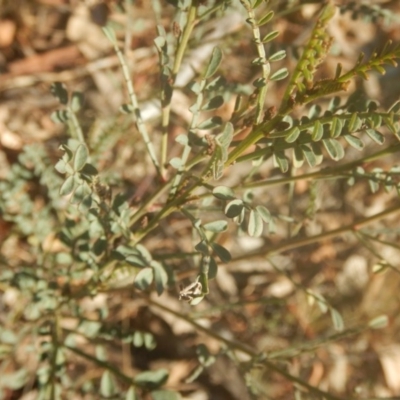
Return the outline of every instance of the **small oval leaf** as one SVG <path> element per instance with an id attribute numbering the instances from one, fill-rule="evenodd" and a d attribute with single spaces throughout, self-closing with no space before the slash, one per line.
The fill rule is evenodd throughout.
<path id="1" fill-rule="evenodd" d="M 384 143 L 385 139 L 384 135 L 374 129 L 366 129 L 366 132 L 367 134 L 372 140 L 381 145 Z"/>
<path id="2" fill-rule="evenodd" d="M 260 215 L 257 211 L 253 210 L 251 210 L 249 217 L 248 230 L 248 234 L 253 237 L 260 237 L 263 231 L 263 223 L 262 219 Z"/>
<path id="3" fill-rule="evenodd" d="M 292 143 L 296 141 L 298 138 L 300 134 L 300 130 L 297 126 L 292 128 L 288 131 L 288 133 L 285 137 L 285 141 L 288 143 Z"/>
<path id="4" fill-rule="evenodd" d="M 146 267 L 139 271 L 137 275 L 135 276 L 134 287 L 135 287 L 140 290 L 146 290 L 151 284 L 153 280 L 153 269 L 149 267 Z"/>
<path id="5" fill-rule="evenodd" d="M 271 21 L 274 16 L 274 12 L 271 10 L 257 22 L 257 25 L 260 26 L 264 25 Z"/>
<path id="6" fill-rule="evenodd" d="M 198 129 L 212 129 L 222 125 L 223 121 L 221 117 L 219 116 L 214 116 L 204 121 L 197 126 Z"/>
<path id="7" fill-rule="evenodd" d="M 217 233 L 225 231 L 227 228 L 227 221 L 223 220 L 217 220 L 203 225 L 203 228 L 206 230 Z"/>
<path id="8" fill-rule="evenodd" d="M 188 144 L 188 136 L 184 134 L 179 134 L 181 135 L 178 135 L 175 139 L 176 142 L 184 146 Z"/>
<path id="9" fill-rule="evenodd" d="M 229 251 L 224 247 L 216 243 L 211 243 L 211 246 L 215 252 L 222 262 L 227 263 L 231 260 L 231 255 Z"/>
<path id="10" fill-rule="evenodd" d="M 263 37 L 261 41 L 263 43 L 267 43 L 273 40 L 278 36 L 279 36 L 280 32 L 278 31 L 272 31 Z"/>
<path id="11" fill-rule="evenodd" d="M 73 174 L 72 176 L 70 176 L 65 180 L 60 189 L 60 195 L 62 196 L 66 196 L 72 193 L 74 189 L 76 186 L 75 178 Z"/>
<path id="12" fill-rule="evenodd" d="M 75 91 L 72 93 L 71 100 L 71 108 L 74 113 L 79 111 L 82 107 L 84 102 L 84 97 L 82 93 L 77 91 Z"/>
<path id="13" fill-rule="evenodd" d="M 208 111 L 216 109 L 220 107 L 224 104 L 224 98 L 220 95 L 218 95 L 209 100 L 206 104 L 204 104 L 201 108 L 202 111 Z"/>
<path id="14" fill-rule="evenodd" d="M 255 207 L 258 213 L 264 222 L 267 223 L 270 221 L 271 217 L 271 215 L 269 211 L 266 207 L 260 205 Z"/>
<path id="15" fill-rule="evenodd" d="M 180 169 L 183 165 L 182 159 L 178 157 L 175 157 L 171 159 L 169 163 L 174 169 Z"/>
<path id="16" fill-rule="evenodd" d="M 160 369 L 153 371 L 147 371 L 140 373 L 135 376 L 134 381 L 137 386 L 143 387 L 147 389 L 156 389 L 164 384 L 168 378 L 169 374 L 166 369 Z"/>
<path id="17" fill-rule="evenodd" d="M 355 136 L 351 135 L 344 135 L 345 140 L 354 148 L 360 151 L 364 148 L 364 144 L 362 141 L 362 140 Z"/>
<path id="18" fill-rule="evenodd" d="M 224 211 L 225 215 L 229 218 L 234 218 L 240 215 L 241 214 L 243 209 L 244 209 L 244 205 L 243 201 L 239 199 L 234 199 L 236 200 L 233 200 L 227 204 Z"/>
<path id="19" fill-rule="evenodd" d="M 216 71 L 217 71 L 222 59 L 222 51 L 217 47 L 216 46 L 213 50 L 210 62 L 209 63 L 206 72 L 203 79 L 207 79 L 214 75 Z"/>
<path id="20" fill-rule="evenodd" d="M 286 78 L 289 74 L 289 73 L 286 67 L 285 67 L 278 70 L 269 77 L 270 80 L 273 81 L 278 81 Z"/>
<path id="21" fill-rule="evenodd" d="M 226 186 L 218 186 L 214 188 L 212 192 L 213 196 L 221 200 L 232 200 L 236 198 L 234 193 L 232 189 Z"/>
<path id="22" fill-rule="evenodd" d="M 340 332 L 343 331 L 344 327 L 344 323 L 343 319 L 341 315 L 336 309 L 332 308 L 330 308 L 330 312 L 332 321 L 335 329 L 336 330 Z"/>
<path id="23" fill-rule="evenodd" d="M 274 153 L 273 156 L 274 165 L 280 168 L 281 172 L 287 172 L 289 168 L 289 165 L 288 160 L 283 151 L 278 151 Z"/>
<path id="24" fill-rule="evenodd" d="M 285 58 L 286 56 L 286 51 L 284 50 L 280 50 L 269 57 L 268 61 L 271 62 L 279 61 Z"/>
<path id="25" fill-rule="evenodd" d="M 77 149 L 75 153 L 73 166 L 75 171 L 79 171 L 82 170 L 88 159 L 89 153 L 87 148 L 85 144 L 80 144 Z"/>
<path id="26" fill-rule="evenodd" d="M 369 321 L 368 326 L 372 329 L 382 329 L 387 327 L 389 323 L 389 319 L 387 315 L 381 315 Z"/>
<path id="27" fill-rule="evenodd" d="M 51 86 L 50 90 L 53 95 L 54 96 L 58 99 L 61 104 L 66 105 L 68 102 L 68 93 L 63 83 L 59 82 L 54 82 Z"/>

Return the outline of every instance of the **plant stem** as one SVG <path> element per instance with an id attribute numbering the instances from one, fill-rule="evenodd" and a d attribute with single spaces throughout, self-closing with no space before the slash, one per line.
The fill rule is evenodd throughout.
<path id="1" fill-rule="evenodd" d="M 219 335 L 211 330 L 194 321 L 188 316 L 173 310 L 154 300 L 146 297 L 147 302 L 152 305 L 179 318 L 184 320 L 195 328 L 199 332 L 203 332 L 208 336 L 213 338 L 233 349 L 241 352 L 252 358 L 257 359 L 258 362 L 266 367 L 284 377 L 290 381 L 308 389 L 311 392 L 319 395 L 329 400 L 342 400 L 344 399 L 321 390 L 309 384 L 303 380 L 287 372 L 266 358 L 259 358 L 264 354 L 261 354 L 249 346 L 237 341 L 229 339 Z M 351 400 L 348 397 L 347 400 Z"/>
<path id="2" fill-rule="evenodd" d="M 135 383 L 133 378 L 128 376 L 121 372 L 119 368 L 115 367 L 108 362 L 100 360 L 97 358 L 91 355 L 86 353 L 78 348 L 67 345 L 64 342 L 63 347 L 88 360 L 95 364 L 101 368 L 103 368 L 109 371 L 115 375 L 117 377 L 123 381 L 131 385 Z"/>
<path id="3" fill-rule="evenodd" d="M 263 257 L 268 256 L 312 244 L 327 239 L 347 233 L 356 231 L 369 224 L 400 211 L 400 204 L 397 205 L 372 216 L 361 219 L 353 223 L 340 228 L 306 238 L 294 239 L 289 240 L 279 245 L 275 245 L 270 248 L 255 251 L 251 253 L 245 253 L 237 257 L 232 259 L 232 261 L 237 261 L 254 257 Z"/>
<path id="4" fill-rule="evenodd" d="M 306 174 L 275 179 L 268 179 L 256 182 L 248 183 L 240 186 L 240 188 L 251 188 L 273 186 L 280 185 L 302 180 L 308 180 L 315 179 L 315 180 L 339 177 L 341 172 L 347 171 L 360 165 L 374 161 L 384 156 L 400 151 L 400 143 L 399 143 L 379 151 L 370 155 L 348 163 L 335 167 L 323 168 L 322 170 Z"/>
<path id="5" fill-rule="evenodd" d="M 135 93 L 128 66 L 124 56 L 120 49 L 116 40 L 115 35 L 111 28 L 106 27 L 102 29 L 113 45 L 115 51 L 119 60 L 127 87 L 131 105 L 133 110 L 132 111 L 135 117 L 134 120 L 146 146 L 147 150 L 152 162 L 156 169 L 157 175 L 162 178 L 162 175 L 159 163 L 156 156 L 153 144 L 150 139 L 146 126 L 142 118 L 137 98 Z"/>

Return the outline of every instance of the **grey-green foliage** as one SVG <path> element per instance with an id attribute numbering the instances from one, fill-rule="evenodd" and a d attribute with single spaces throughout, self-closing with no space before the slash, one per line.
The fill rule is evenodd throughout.
<path id="1" fill-rule="evenodd" d="M 249 63 L 261 73 L 250 88 L 226 82 L 220 75 L 224 61 L 223 46 L 216 45 L 202 70 L 184 89 L 192 101 L 191 120 L 175 140 L 177 147 L 168 150 L 168 140 L 164 141 L 158 154 L 141 116 L 128 67 L 113 30 L 109 27 L 104 30 L 119 57 L 130 100 L 119 109 L 126 114 L 123 125 L 128 128 L 130 117 L 141 135 L 155 171 L 154 185 L 133 205 L 129 187 L 120 171 L 113 178 L 118 194 L 113 193 L 108 181 L 107 168 L 102 165 L 102 153 L 112 148 L 123 134 L 109 124 L 95 141 L 83 133 L 78 116 L 83 104 L 83 95 L 78 92 L 69 93 L 61 83 L 54 83 L 52 90 L 62 106 L 52 114 L 52 120 L 66 125 L 71 138 L 60 145 L 58 163 L 50 158 L 44 146 L 34 145 L 26 147 L 6 178 L 0 181 L 0 208 L 3 219 L 12 224 L 13 232 L 28 251 L 30 258 L 7 262 L 0 273 L 1 282 L 16 290 L 20 307 L 14 315 L 21 315 L 30 327 L 26 330 L 0 328 L 0 355 L 12 356 L 21 340 L 31 332 L 44 338 L 37 353 L 39 398 L 55 398 L 64 387 L 72 392 L 77 389 L 90 395 L 135 399 L 150 392 L 153 399 L 179 399 L 175 391 L 161 389 L 169 374 L 166 369 L 141 372 L 129 377 L 107 359 L 107 351 L 97 345 L 95 356 L 79 345 L 79 337 L 107 344 L 123 343 L 153 351 L 157 345 L 152 333 L 142 330 L 133 331 L 108 325 L 109 310 L 107 306 L 96 309 L 97 318 L 87 316 L 80 300 L 119 288 L 134 291 L 145 298 L 153 291 L 160 295 L 173 286 L 178 278 L 165 253 L 149 250 L 163 233 L 159 225 L 178 214 L 190 222 L 191 231 L 183 234 L 193 237 L 191 255 L 183 254 L 184 264 L 198 267 L 193 279 L 201 290 L 189 304 L 196 305 L 210 293 L 209 281 L 217 276 L 219 263 L 229 263 L 232 258 L 231 252 L 219 240 L 222 233 L 233 235 L 239 229 L 251 236 L 266 238 L 275 232 L 277 223 L 298 223 L 293 216 L 277 214 L 259 200 L 243 177 L 233 188 L 223 181 L 233 163 L 242 163 L 253 160 L 255 172 L 270 158 L 283 175 L 295 168 L 318 168 L 326 158 L 336 162 L 341 161 L 352 148 L 361 152 L 367 143 L 382 146 L 388 136 L 399 140 L 399 101 L 387 110 L 380 109 L 376 103 L 355 93 L 344 104 L 337 95 L 327 105 L 320 99 L 346 90 L 352 78 L 365 79 L 370 72 L 385 73 L 384 66 L 394 64 L 400 53 L 399 48 L 389 44 L 364 62 L 361 55 L 352 70 L 345 72 L 339 64 L 334 77 L 323 80 L 316 79 L 316 70 L 328 55 L 331 42 L 326 27 L 334 12 L 332 2 L 324 8 L 294 69 L 290 71 L 279 64 L 288 56 L 286 50 L 270 46 L 281 32 L 269 28 L 276 14 L 260 0 L 241 0 L 258 54 Z M 202 29 L 202 22 L 226 10 L 228 2 L 200 3 L 183 1 L 170 1 L 177 10 L 175 34 L 158 25 L 155 45 L 160 59 L 160 85 L 158 89 L 164 121 L 169 121 L 174 82 L 193 30 Z M 351 186 L 358 180 L 367 180 L 372 192 L 395 189 L 400 194 L 399 167 L 365 169 L 361 159 L 340 168 L 330 170 L 331 177 L 345 178 Z M 71 352 L 102 370 L 100 379 L 87 381 L 78 388 L 67 378 L 68 357 Z M 339 312 L 322 295 L 306 289 L 307 296 L 317 303 L 321 313 L 330 313 L 334 329 L 344 330 L 344 322 Z M 281 103 L 265 111 L 265 97 L 270 83 L 277 81 L 286 88 Z M 216 360 L 203 344 L 197 348 L 198 365 L 189 379 L 194 380 Z M 29 380 L 27 371 L 22 368 L 0 381 L 0 387 L 22 388 Z M 238 93 L 242 96 L 237 102 L 231 118 L 219 114 L 219 109 Z M 317 187 L 313 181 L 306 217 L 313 218 L 316 213 Z M 254 357 L 244 369 L 248 385 L 253 393 L 258 392 L 250 371 L 259 360 Z M 60 325 L 60 315 L 80 321 L 73 330 Z M 54 252 L 45 241 L 54 238 L 58 247 Z M 32 193 L 40 193 L 43 204 L 38 205 Z M 235 135 L 247 129 L 245 137 L 235 141 Z M 371 326 L 381 326 L 386 320 L 379 319 Z M 168 134 L 168 126 L 163 126 L 163 132 Z M 303 110 L 293 116 L 295 108 Z"/>

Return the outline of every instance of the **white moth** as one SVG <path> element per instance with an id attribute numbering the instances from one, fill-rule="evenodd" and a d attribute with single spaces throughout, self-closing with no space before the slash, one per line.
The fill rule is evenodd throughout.
<path id="1" fill-rule="evenodd" d="M 202 285 L 199 281 L 195 281 L 197 282 L 194 282 L 182 289 L 181 290 L 179 294 L 179 300 L 184 300 L 189 302 L 196 298 L 203 296 L 202 291 Z"/>

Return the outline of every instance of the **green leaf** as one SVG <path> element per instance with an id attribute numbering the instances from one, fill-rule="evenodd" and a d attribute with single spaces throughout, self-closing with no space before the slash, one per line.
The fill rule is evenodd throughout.
<path id="1" fill-rule="evenodd" d="M 374 129 L 366 129 L 366 132 L 367 134 L 372 140 L 381 145 L 384 143 L 385 139 L 384 135 Z"/>
<path id="2" fill-rule="evenodd" d="M 264 0 L 253 0 L 252 3 L 252 8 L 255 9 L 259 7 Z"/>
<path id="3" fill-rule="evenodd" d="M 0 379 L 2 388 L 8 388 L 16 391 L 24 387 L 29 380 L 29 375 L 28 370 L 22 367 L 15 371 L 16 372 L 6 373 L 2 370 L 2 375 Z"/>
<path id="4" fill-rule="evenodd" d="M 315 104 L 311 106 L 309 111 L 308 114 L 308 118 L 311 120 L 318 118 L 320 116 L 322 109 L 320 105 L 316 104 Z"/>
<path id="5" fill-rule="evenodd" d="M 53 122 L 58 123 L 64 123 L 68 121 L 69 119 L 69 112 L 66 110 L 57 110 L 53 112 L 50 117 Z"/>
<path id="6" fill-rule="evenodd" d="M 157 391 L 152 391 L 151 394 L 153 400 L 180 400 L 181 398 L 180 394 L 176 392 L 168 390 L 159 390 Z"/>
<path id="7" fill-rule="evenodd" d="M 222 262 L 227 263 L 231 260 L 231 255 L 229 251 L 224 247 L 216 243 L 211 243 L 211 246 L 215 252 Z"/>
<path id="8" fill-rule="evenodd" d="M 218 270 L 218 266 L 214 258 L 212 257 L 210 257 L 209 267 L 208 272 L 208 278 L 209 280 L 214 279 L 217 275 Z"/>
<path id="9" fill-rule="evenodd" d="M 189 85 L 190 90 L 197 95 L 198 95 L 202 92 L 203 88 L 200 84 L 199 82 L 195 81 L 196 82 L 191 82 Z"/>
<path id="10" fill-rule="evenodd" d="M 225 231 L 227 228 L 227 221 L 223 220 L 218 220 L 216 221 L 210 222 L 204 225 L 203 226 L 204 229 L 209 231 L 217 233 Z"/>
<path id="11" fill-rule="evenodd" d="M 332 98 L 328 106 L 328 110 L 332 112 L 334 112 L 339 107 L 341 102 L 341 98 L 338 96 L 336 96 Z"/>
<path id="12" fill-rule="evenodd" d="M 210 255 L 209 254 L 209 251 L 207 243 L 205 240 L 201 240 L 195 247 L 195 250 L 206 256 Z"/>
<path id="13" fill-rule="evenodd" d="M 248 230 L 248 234 L 253 237 L 260 237 L 263 231 L 263 221 L 260 215 L 257 211 L 251 209 L 249 217 Z"/>
<path id="14" fill-rule="evenodd" d="M 286 78 L 289 74 L 289 73 L 286 67 L 285 67 L 278 70 L 269 77 L 270 80 L 273 81 L 278 81 Z"/>
<path id="15" fill-rule="evenodd" d="M 244 207 L 244 205 L 243 201 L 239 199 L 234 199 L 236 200 L 233 200 L 227 204 L 224 211 L 225 215 L 229 218 L 233 218 L 241 214 L 242 211 Z"/>
<path id="16" fill-rule="evenodd" d="M 154 276 L 153 269 L 149 267 L 147 267 L 140 270 L 135 277 L 134 283 L 134 287 L 140 290 L 145 290 L 151 285 Z"/>
<path id="17" fill-rule="evenodd" d="M 360 151 L 364 148 L 364 143 L 358 137 L 351 135 L 344 135 L 345 140 L 354 148 Z"/>
<path id="18" fill-rule="evenodd" d="M 56 163 L 55 168 L 59 173 L 64 174 L 67 172 L 67 165 L 68 165 L 65 160 L 61 159 Z"/>
<path id="19" fill-rule="evenodd" d="M 149 350 L 152 350 L 156 348 L 157 344 L 154 337 L 151 333 L 146 332 L 146 333 L 143 334 L 144 343 L 144 347 Z"/>
<path id="20" fill-rule="evenodd" d="M 323 156 L 321 148 L 320 142 L 316 143 L 317 142 L 312 142 L 311 141 L 310 146 L 314 155 L 316 159 L 316 165 L 320 164 L 323 160 Z"/>
<path id="21" fill-rule="evenodd" d="M 133 266 L 142 268 L 147 266 L 148 264 L 148 262 L 147 261 L 143 259 L 143 257 L 138 254 L 131 254 L 125 258 L 125 261 L 129 264 Z"/>
<path id="22" fill-rule="evenodd" d="M 73 204 L 81 204 L 86 197 L 91 194 L 91 191 L 88 185 L 84 182 L 84 183 L 78 186 L 73 193 L 72 198 L 71 196 L 70 203 Z"/>
<path id="23" fill-rule="evenodd" d="M 376 180 L 370 179 L 369 178 L 368 183 L 370 187 L 370 189 L 372 193 L 376 193 L 379 189 L 379 182 L 374 181 Z"/>
<path id="24" fill-rule="evenodd" d="M 336 138 L 340 136 L 343 128 L 343 124 L 340 118 L 334 117 L 332 121 L 330 132 L 331 139 L 332 138 Z"/>
<path id="25" fill-rule="evenodd" d="M 336 309 L 332 308 L 330 308 L 330 312 L 332 321 L 335 329 L 336 330 L 340 332 L 344 330 L 344 323 L 343 319 L 341 315 Z"/>
<path id="26" fill-rule="evenodd" d="M 260 77 L 255 80 L 254 79 L 253 86 L 259 89 L 265 87 L 267 84 L 267 82 L 265 78 L 264 77 Z"/>
<path id="27" fill-rule="evenodd" d="M 133 338 L 132 343 L 134 347 L 142 347 L 144 343 L 144 336 L 143 332 L 139 331 L 135 331 L 133 335 Z"/>
<path id="28" fill-rule="evenodd" d="M 379 128 L 382 124 L 382 116 L 374 113 L 370 117 L 369 115 L 368 119 L 367 119 L 371 128 Z"/>
<path id="29" fill-rule="evenodd" d="M 175 169 L 179 169 L 183 166 L 183 162 L 181 158 L 177 157 L 173 157 L 169 162 L 170 165 Z"/>
<path id="30" fill-rule="evenodd" d="M 281 172 L 287 172 L 289 168 L 289 165 L 287 157 L 285 155 L 284 151 L 275 151 L 273 155 L 274 166 L 276 166 L 280 168 Z"/>
<path id="31" fill-rule="evenodd" d="M 266 24 L 271 21 L 274 16 L 274 12 L 273 11 L 269 11 L 266 15 L 261 18 L 257 23 L 258 26 L 262 26 Z"/>
<path id="32" fill-rule="evenodd" d="M 75 152 L 74 161 L 73 167 L 75 171 L 79 171 L 82 170 L 88 159 L 89 154 L 87 148 L 85 144 L 80 144 Z"/>
<path id="33" fill-rule="evenodd" d="M 51 86 L 50 90 L 53 96 L 56 97 L 61 104 L 66 105 L 68 102 L 68 93 L 63 83 L 59 82 L 54 82 Z"/>
<path id="34" fill-rule="evenodd" d="M 339 142 L 334 139 L 325 139 L 321 142 L 323 142 L 325 148 L 332 159 L 337 161 L 341 159 L 344 155 L 344 152 L 342 147 Z"/>
<path id="35" fill-rule="evenodd" d="M 197 129 L 206 130 L 215 128 L 221 125 L 222 125 L 223 121 L 221 117 L 219 116 L 214 116 L 204 121 L 197 126 Z"/>
<path id="36" fill-rule="evenodd" d="M 229 147 L 233 138 L 233 134 L 234 130 L 232 123 L 228 122 L 226 124 L 222 133 L 217 135 L 216 140 L 219 145 L 227 151 Z"/>
<path id="37" fill-rule="evenodd" d="M 396 100 L 390 107 L 387 112 L 390 113 L 392 112 L 396 114 L 400 112 L 400 100 Z"/>
<path id="38" fill-rule="evenodd" d="M 77 112 L 82 108 L 84 101 L 84 97 L 82 93 L 77 91 L 75 91 L 72 93 L 71 100 L 71 107 L 72 111 L 76 113 Z"/>
<path id="39" fill-rule="evenodd" d="M 265 58 L 261 57 L 256 57 L 258 58 L 253 59 L 251 63 L 253 64 L 251 65 L 256 65 L 261 66 L 265 64 Z"/>
<path id="40" fill-rule="evenodd" d="M 195 381 L 200 375 L 204 370 L 204 367 L 200 365 L 198 365 L 190 374 L 185 380 L 185 383 L 191 383 Z"/>
<path id="41" fill-rule="evenodd" d="M 314 123 L 314 125 L 312 133 L 312 140 L 316 142 L 316 141 L 320 141 L 322 139 L 324 131 L 323 128 L 323 126 L 318 119 Z"/>
<path id="42" fill-rule="evenodd" d="M 265 223 L 268 223 L 270 220 L 271 219 L 271 215 L 269 211 L 266 207 L 259 205 L 256 207 L 257 212 Z"/>
<path id="43" fill-rule="evenodd" d="M 144 260 L 146 260 L 150 263 L 152 260 L 152 256 L 150 252 L 148 251 L 146 247 L 141 244 L 137 244 L 135 248 L 136 252 L 142 256 Z"/>
<path id="44" fill-rule="evenodd" d="M 300 134 L 300 130 L 297 126 L 292 128 L 288 131 L 288 133 L 285 137 L 285 141 L 288 143 L 292 143 L 296 141 L 298 138 Z"/>
<path id="45" fill-rule="evenodd" d="M 175 139 L 176 142 L 184 146 L 186 146 L 188 143 L 188 136 L 184 134 L 179 134 L 181 135 L 178 135 Z"/>
<path id="46" fill-rule="evenodd" d="M 268 59 L 268 61 L 271 62 L 279 61 L 285 58 L 286 56 L 286 52 L 285 50 L 281 50 L 271 55 Z"/>
<path id="47" fill-rule="evenodd" d="M 125 400 L 139 400 L 136 394 L 135 390 L 133 386 L 131 386 L 127 392 L 126 395 Z"/>
<path id="48" fill-rule="evenodd" d="M 226 81 L 224 77 L 218 76 L 211 81 L 207 83 L 204 90 L 209 91 L 217 91 L 226 87 Z"/>
<path id="49" fill-rule="evenodd" d="M 316 301 L 319 308 L 322 313 L 324 314 L 328 311 L 328 307 L 326 299 L 321 295 L 318 293 L 313 292 L 309 291 L 308 295 L 308 299 L 310 303 L 314 303 L 312 302 Z"/>
<path id="50" fill-rule="evenodd" d="M 116 43 L 116 38 L 114 30 L 108 25 L 104 27 L 102 27 L 102 29 L 106 36 L 113 44 Z"/>
<path id="51" fill-rule="evenodd" d="M 114 376 L 107 370 L 105 370 L 102 375 L 101 381 L 100 384 L 100 391 L 101 395 L 105 397 L 109 397 L 113 396 L 118 393 L 118 389 L 116 386 L 116 384 Z"/>
<path id="52" fill-rule="evenodd" d="M 135 376 L 134 381 L 136 385 L 148 389 L 156 389 L 163 385 L 167 381 L 169 373 L 166 369 L 161 369 L 154 371 L 147 371 L 140 373 Z"/>
<path id="53" fill-rule="evenodd" d="M 394 124 L 393 115 L 389 115 L 391 116 L 384 116 L 383 118 L 384 122 L 389 130 L 395 135 L 398 133 L 398 130 L 395 123 Z"/>
<path id="54" fill-rule="evenodd" d="M 368 326 L 372 329 L 382 329 L 387 327 L 389 323 L 389 319 L 387 315 L 381 315 L 369 321 Z"/>
<path id="55" fill-rule="evenodd" d="M 303 152 L 301 147 L 297 146 L 293 148 L 293 164 L 295 168 L 299 168 L 303 165 L 304 161 L 304 157 Z"/>
<path id="56" fill-rule="evenodd" d="M 66 196 L 72 193 L 75 188 L 77 185 L 76 181 L 75 180 L 75 176 L 73 175 L 71 176 L 70 176 L 65 180 L 60 189 L 60 195 L 62 196 Z"/>
<path id="57" fill-rule="evenodd" d="M 279 36 L 280 32 L 278 31 L 274 31 L 270 32 L 262 38 L 261 42 L 265 44 L 273 40 L 278 36 Z"/>
<path id="58" fill-rule="evenodd" d="M 153 269 L 153 272 L 156 290 L 158 295 L 160 296 L 163 292 L 168 280 L 168 276 L 166 272 L 161 263 L 158 262 L 153 260 L 150 265 Z"/>
<path id="59" fill-rule="evenodd" d="M 196 349 L 196 351 L 199 362 L 202 366 L 207 367 L 211 366 L 216 360 L 215 356 L 212 355 L 204 344 L 199 344 Z"/>
<path id="60" fill-rule="evenodd" d="M 303 153 L 305 159 L 311 168 L 317 165 L 317 158 L 314 153 L 310 147 L 304 144 L 303 143 L 300 147 Z"/>
<path id="61" fill-rule="evenodd" d="M 154 43 L 157 49 L 160 53 L 163 53 L 163 49 L 165 46 L 167 42 L 166 43 L 166 38 L 162 36 L 159 36 L 154 39 Z"/>
<path id="62" fill-rule="evenodd" d="M 222 58 L 222 51 L 217 47 L 216 46 L 213 50 L 212 54 L 211 59 L 207 67 L 207 69 L 204 76 L 204 79 L 208 79 L 216 73 L 221 62 Z"/>
<path id="63" fill-rule="evenodd" d="M 208 111 L 213 110 L 218 108 L 224 104 L 224 98 L 220 95 L 218 95 L 209 100 L 206 104 L 204 104 L 201 108 L 202 111 Z"/>
<path id="64" fill-rule="evenodd" d="M 133 108 L 132 104 L 122 104 L 119 108 L 120 112 L 122 112 L 124 114 L 130 114 L 134 112 L 134 106 Z"/>
<path id="65" fill-rule="evenodd" d="M 358 130 L 359 130 L 362 125 L 362 120 L 359 118 L 357 113 L 353 113 L 350 119 L 348 124 L 348 128 L 349 132 L 354 132 Z"/>
<path id="66" fill-rule="evenodd" d="M 222 186 L 218 186 L 214 188 L 212 192 L 213 196 L 221 200 L 230 200 L 235 199 L 235 195 L 233 191 L 230 187 Z"/>

